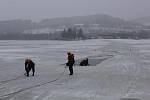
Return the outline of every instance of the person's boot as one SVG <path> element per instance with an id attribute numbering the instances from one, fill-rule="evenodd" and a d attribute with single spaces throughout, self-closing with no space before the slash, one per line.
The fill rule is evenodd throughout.
<path id="1" fill-rule="evenodd" d="M 68 74 L 71 75 L 73 75 L 73 73 Z"/>
<path id="2" fill-rule="evenodd" d="M 27 73 L 26 76 L 29 77 L 29 73 Z"/>

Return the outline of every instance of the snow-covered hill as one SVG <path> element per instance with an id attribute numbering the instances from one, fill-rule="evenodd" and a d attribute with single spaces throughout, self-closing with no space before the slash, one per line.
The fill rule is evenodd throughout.
<path id="1" fill-rule="evenodd" d="M 138 18 L 133 20 L 131 21 L 137 23 L 142 24 L 148 26 L 150 25 L 150 16 L 146 17 Z"/>

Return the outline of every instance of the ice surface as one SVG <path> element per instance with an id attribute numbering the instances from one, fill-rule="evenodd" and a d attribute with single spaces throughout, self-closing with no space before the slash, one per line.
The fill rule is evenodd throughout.
<path id="1" fill-rule="evenodd" d="M 150 40 L 106 40 L 99 39 L 95 40 L 73 41 L 0 41 L 0 100 L 150 100 L 150 53 Z M 34 77 L 24 77 L 24 60 L 29 56 L 36 64 L 36 72 Z M 74 67 L 74 76 L 69 76 L 68 69 L 64 69 L 67 60 L 66 55 L 67 51 L 71 51 L 75 54 L 76 64 Z M 78 66 L 79 62 L 88 56 L 90 65 L 91 66 Z"/>

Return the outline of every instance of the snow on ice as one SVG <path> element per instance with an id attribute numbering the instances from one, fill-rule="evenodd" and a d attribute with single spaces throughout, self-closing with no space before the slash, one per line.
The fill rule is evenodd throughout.
<path id="1" fill-rule="evenodd" d="M 71 41 L 0 41 L 0 100 L 149 100 L 150 98 L 150 53 L 150 40 L 107 40 L 97 39 L 95 40 Z M 34 77 L 24 77 L 24 60 L 29 56 L 36 64 L 36 72 Z M 68 69 L 65 69 L 65 64 L 67 60 L 66 54 L 68 50 L 75 54 L 76 63 L 74 67 L 74 76 L 69 76 Z M 89 66 L 79 66 L 79 62 L 86 57 L 90 58 L 89 59 Z"/>

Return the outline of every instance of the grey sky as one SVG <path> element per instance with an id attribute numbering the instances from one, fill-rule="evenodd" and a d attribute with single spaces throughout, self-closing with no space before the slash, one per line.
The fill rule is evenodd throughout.
<path id="1" fill-rule="evenodd" d="M 74 16 L 86 15 L 99 14 L 105 14 L 123 18 L 126 19 L 130 19 L 147 16 L 150 16 L 149 10 L 150 8 L 150 0 L 0 0 L 0 20 L 19 19 L 17 18 L 28 19 L 38 20 L 41 19 L 46 18 Z"/>

